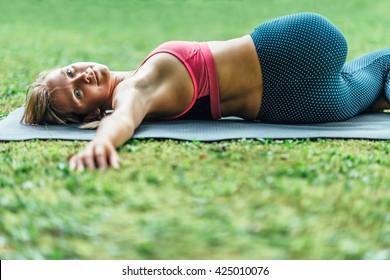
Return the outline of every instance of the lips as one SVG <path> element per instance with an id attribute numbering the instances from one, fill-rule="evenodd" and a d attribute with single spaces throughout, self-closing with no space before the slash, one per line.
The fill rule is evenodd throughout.
<path id="1" fill-rule="evenodd" d="M 99 86 L 99 82 L 98 73 L 96 70 L 92 69 L 92 72 L 96 81 L 96 85 Z"/>

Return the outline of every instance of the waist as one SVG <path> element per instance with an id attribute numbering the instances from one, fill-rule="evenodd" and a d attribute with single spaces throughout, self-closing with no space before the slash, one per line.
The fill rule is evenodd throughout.
<path id="1" fill-rule="evenodd" d="M 226 41 L 216 41 L 208 42 L 208 45 L 213 55 L 217 71 L 219 83 L 220 104 L 222 116 L 235 116 L 247 119 L 255 119 L 259 110 L 261 102 L 263 90 L 263 84 L 262 73 L 259 58 L 254 44 L 250 35 Z"/>

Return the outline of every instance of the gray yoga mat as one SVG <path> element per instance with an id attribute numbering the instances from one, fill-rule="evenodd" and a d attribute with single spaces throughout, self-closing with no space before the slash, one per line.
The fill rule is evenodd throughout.
<path id="1" fill-rule="evenodd" d="M 231 139 L 248 138 L 296 139 L 301 138 L 345 138 L 368 139 L 390 139 L 390 114 L 382 113 L 367 113 L 343 122 L 339 122 L 304 125 L 285 125 L 267 124 L 259 122 L 251 122 L 235 119 L 225 119 L 218 121 L 180 120 L 148 122 L 143 122 L 139 128 L 135 132 L 134 138 L 160 138 L 184 140 L 214 141 Z M 34 139 L 88 140 L 91 140 L 95 134 L 95 130 L 83 130 L 73 125 L 64 126 L 62 125 L 34 126 L 24 125 L 19 122 L 25 108 L 21 107 L 12 112 L 4 119 L 0 123 L 0 141 L 16 141 Z"/>

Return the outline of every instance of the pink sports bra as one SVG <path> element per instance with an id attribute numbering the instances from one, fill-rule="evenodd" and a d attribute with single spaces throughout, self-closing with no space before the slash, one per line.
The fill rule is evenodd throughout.
<path id="1" fill-rule="evenodd" d="M 214 59 L 206 42 L 191 42 L 173 41 L 162 44 L 150 53 L 141 64 L 140 67 L 152 56 L 159 53 L 167 53 L 173 55 L 184 64 L 192 80 L 194 88 L 194 94 L 193 99 L 189 107 L 183 112 L 172 119 L 174 119 L 182 116 L 188 112 L 200 98 L 204 97 L 209 95 L 210 103 L 211 115 L 213 119 L 217 119 L 221 118 L 218 79 Z"/>

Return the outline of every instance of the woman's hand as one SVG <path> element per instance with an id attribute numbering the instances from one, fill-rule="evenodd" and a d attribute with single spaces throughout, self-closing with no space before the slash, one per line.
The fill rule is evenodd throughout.
<path id="1" fill-rule="evenodd" d="M 98 140 L 93 140 L 86 146 L 84 150 L 75 155 L 70 158 L 69 162 L 69 166 L 71 170 L 83 171 L 86 168 L 90 170 L 97 169 L 105 169 L 111 166 L 115 168 L 119 168 L 119 157 L 117 152 L 114 146 L 110 141 Z"/>

